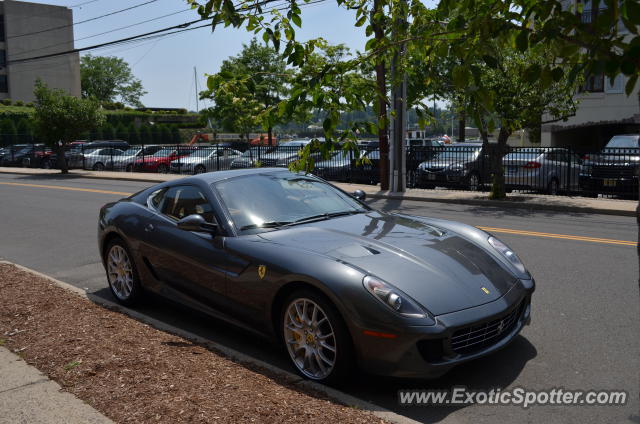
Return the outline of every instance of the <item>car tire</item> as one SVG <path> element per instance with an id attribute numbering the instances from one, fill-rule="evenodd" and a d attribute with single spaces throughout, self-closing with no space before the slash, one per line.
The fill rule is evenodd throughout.
<path id="1" fill-rule="evenodd" d="M 549 182 L 547 186 L 547 191 L 546 189 L 547 194 L 552 195 L 558 195 L 559 191 L 559 184 L 557 179 L 556 178 L 552 178 Z"/>
<path id="2" fill-rule="evenodd" d="M 132 164 L 128 164 L 127 166 L 126 164 L 125 171 L 128 172 L 132 172 L 133 170 L 133 166 Z"/>
<path id="3" fill-rule="evenodd" d="M 206 173 L 207 171 L 205 167 L 206 166 L 201 165 L 197 165 L 194 169 L 194 174 L 199 174 Z"/>
<path id="4" fill-rule="evenodd" d="M 165 174 L 169 172 L 169 167 L 167 166 L 168 165 L 162 164 L 158 166 L 157 171 L 158 173 L 162 173 Z"/>
<path id="5" fill-rule="evenodd" d="M 51 169 L 51 161 L 48 159 L 46 159 L 42 161 L 42 163 L 41 167 L 44 169 Z"/>
<path id="6" fill-rule="evenodd" d="M 124 241 L 118 237 L 109 242 L 105 250 L 103 259 L 109 286 L 111 292 L 118 302 L 126 306 L 132 306 L 138 302 L 142 296 L 142 288 L 134 259 Z"/>
<path id="7" fill-rule="evenodd" d="M 467 178 L 467 186 L 468 190 L 473 191 L 479 191 L 481 188 L 480 175 L 476 172 L 471 172 Z"/>
<path id="8" fill-rule="evenodd" d="M 105 166 L 101 162 L 97 162 L 99 163 L 94 164 L 92 168 L 92 170 L 97 171 L 103 171 L 105 170 Z"/>
<path id="9" fill-rule="evenodd" d="M 303 289 L 295 291 L 288 296 L 284 302 L 280 318 L 280 332 L 284 346 L 294 367 L 300 375 L 308 379 L 327 384 L 336 384 L 345 380 L 354 366 L 353 343 L 348 330 L 340 314 L 333 304 L 323 295 L 313 290 Z M 315 323 L 311 321 L 315 309 Z M 316 325 L 320 321 L 321 325 Z"/>

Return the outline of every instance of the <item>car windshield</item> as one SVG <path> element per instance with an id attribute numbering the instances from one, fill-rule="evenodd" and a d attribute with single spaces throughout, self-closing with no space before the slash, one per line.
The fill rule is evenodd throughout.
<path id="1" fill-rule="evenodd" d="M 175 149 L 170 148 L 166 148 L 160 150 L 154 154 L 152 155 L 155 157 L 166 157 L 171 155 L 175 150 Z"/>
<path id="2" fill-rule="evenodd" d="M 640 147 L 639 143 L 640 137 L 636 136 L 615 136 L 607 143 L 606 148 L 636 148 Z"/>
<path id="3" fill-rule="evenodd" d="M 249 230 L 259 228 L 271 228 L 340 216 L 363 212 L 368 210 L 359 202 L 329 185 L 309 176 L 283 171 L 284 172 L 253 174 L 224 180 L 212 184 L 219 194 L 236 227 L 241 230 Z"/>
<path id="4" fill-rule="evenodd" d="M 449 147 L 445 149 L 441 152 L 437 154 L 437 159 L 469 160 L 475 158 L 479 153 L 481 149 L 480 147 L 464 146 L 460 146 L 456 147 Z"/>

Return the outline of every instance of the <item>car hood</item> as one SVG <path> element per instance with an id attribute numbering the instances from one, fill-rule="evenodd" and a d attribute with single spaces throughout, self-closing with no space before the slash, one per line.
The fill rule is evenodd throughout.
<path id="1" fill-rule="evenodd" d="M 518 279 L 507 270 L 486 250 L 456 232 L 409 218 L 377 212 L 370 212 L 260 234 L 260 237 L 275 243 L 301 250 L 312 251 L 351 265 L 368 274 L 376 276 L 392 284 L 413 298 L 435 315 L 439 315 L 473 307 L 496 300 L 508 292 Z"/>

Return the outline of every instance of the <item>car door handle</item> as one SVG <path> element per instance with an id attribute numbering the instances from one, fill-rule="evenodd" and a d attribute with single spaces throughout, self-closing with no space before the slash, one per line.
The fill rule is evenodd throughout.
<path id="1" fill-rule="evenodd" d="M 147 224 L 144 229 L 147 232 L 153 231 L 154 230 L 154 226 L 151 224 Z"/>

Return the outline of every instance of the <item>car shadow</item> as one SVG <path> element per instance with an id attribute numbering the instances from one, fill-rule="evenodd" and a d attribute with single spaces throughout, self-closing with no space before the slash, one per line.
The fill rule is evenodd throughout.
<path id="1" fill-rule="evenodd" d="M 442 377 L 433 380 L 392 378 L 371 375 L 356 371 L 352 379 L 337 388 L 350 395 L 416 420 L 423 422 L 438 422 L 452 413 L 469 405 L 447 406 L 401 406 L 398 400 L 398 391 L 407 389 L 424 390 L 449 390 L 454 387 L 464 386 L 473 389 L 484 389 L 505 388 L 511 385 L 518 377 L 528 361 L 536 357 L 538 351 L 526 338 L 520 335 L 507 347 L 487 357 L 460 365 Z M 274 340 L 208 316 L 156 295 L 151 294 L 134 310 L 147 316 L 194 334 L 205 339 L 265 362 L 272 366 L 291 373 L 295 373 L 286 355 L 286 351 Z M 253 364 L 248 364 L 228 358 L 254 371 L 260 373 L 294 390 L 317 397 L 326 398 L 324 394 L 316 392 L 311 388 L 299 385 L 298 381 Z M 88 296 L 96 302 L 95 297 L 113 302 L 116 301 L 107 287 L 92 293 Z M 213 346 L 203 345 L 206 349 L 219 353 Z M 192 342 L 184 342 L 185 347 L 193 346 Z"/>

